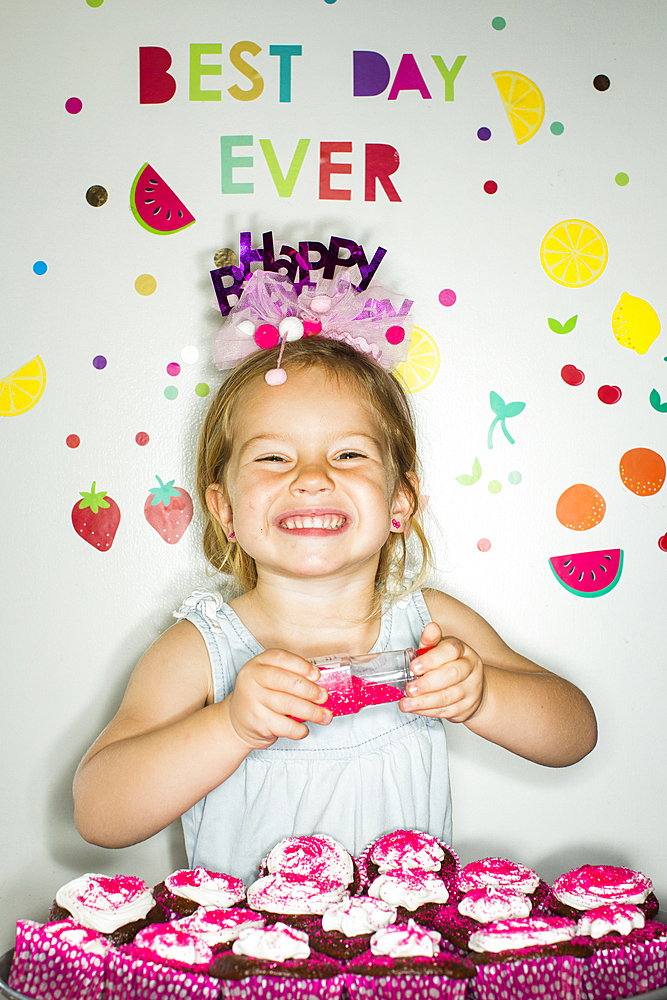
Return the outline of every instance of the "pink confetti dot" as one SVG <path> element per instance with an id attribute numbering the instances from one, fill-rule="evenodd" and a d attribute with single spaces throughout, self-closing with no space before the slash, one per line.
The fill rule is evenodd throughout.
<path id="1" fill-rule="evenodd" d="M 173 377 L 179 375 L 181 370 L 181 366 L 176 362 L 172 362 L 167 365 L 166 370 L 169 375 Z"/>
<path id="2" fill-rule="evenodd" d="M 254 335 L 255 341 L 260 348 L 269 349 L 275 346 L 279 343 L 280 337 L 278 329 L 274 326 L 269 324 L 263 324 L 259 326 Z"/>
<path id="3" fill-rule="evenodd" d="M 402 326 L 394 325 L 387 329 L 385 336 L 388 342 L 393 345 L 399 345 L 404 339 L 406 334 Z"/>
<path id="4" fill-rule="evenodd" d="M 661 551 L 667 552 L 667 533 L 660 537 L 658 541 L 658 545 Z"/>
<path id="5" fill-rule="evenodd" d="M 480 552 L 486 552 L 490 550 L 491 546 L 491 542 L 486 538 L 482 538 L 477 542 L 477 547 Z"/>
<path id="6" fill-rule="evenodd" d="M 65 103 L 65 108 L 67 112 L 74 115 L 80 113 L 83 107 L 82 101 L 79 98 L 73 97 L 68 99 Z"/>
<path id="7" fill-rule="evenodd" d="M 147 445 L 150 439 L 147 432 L 142 431 L 137 433 L 135 437 L 135 441 L 139 446 L 143 446 Z"/>
<path id="8" fill-rule="evenodd" d="M 438 297 L 441 304 L 446 307 L 450 307 L 456 302 L 457 298 L 456 293 L 451 289 L 448 288 L 441 290 Z"/>
<path id="9" fill-rule="evenodd" d="M 66 444 L 68 447 L 73 449 L 79 447 L 81 442 L 79 436 L 75 434 L 69 434 L 66 439 Z"/>
<path id="10" fill-rule="evenodd" d="M 495 194 L 498 189 L 498 185 L 494 180 L 489 180 L 484 183 L 484 191 L 488 194 Z"/>

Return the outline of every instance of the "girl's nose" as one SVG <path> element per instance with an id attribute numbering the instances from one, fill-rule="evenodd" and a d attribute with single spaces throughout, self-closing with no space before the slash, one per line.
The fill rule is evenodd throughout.
<path id="1" fill-rule="evenodd" d="M 299 468 L 292 484 L 292 490 L 297 493 L 312 493 L 327 492 L 333 488 L 333 484 L 326 470 L 318 465 L 312 464 Z"/>

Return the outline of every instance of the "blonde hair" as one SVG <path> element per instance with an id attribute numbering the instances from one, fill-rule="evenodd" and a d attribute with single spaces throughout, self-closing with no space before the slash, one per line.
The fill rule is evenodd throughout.
<path id="1" fill-rule="evenodd" d="M 431 550 L 418 519 L 419 500 L 415 478 L 419 473 L 414 423 L 404 391 L 396 379 L 382 368 L 370 357 L 343 342 L 317 336 L 286 343 L 281 366 L 288 372 L 320 368 L 330 376 L 343 380 L 354 386 L 373 408 L 386 443 L 393 481 L 393 496 L 401 490 L 409 499 L 409 510 L 403 532 L 391 532 L 381 550 L 375 582 L 376 612 L 385 597 L 397 598 L 415 590 L 424 582 L 431 563 Z M 206 495 L 207 488 L 217 483 L 224 491 L 226 469 L 232 453 L 235 413 L 245 389 L 277 365 L 278 347 L 268 350 L 259 350 L 230 372 L 213 400 L 202 425 L 199 441 L 197 467 L 197 488 L 205 519 L 203 540 L 204 554 L 215 569 L 231 576 L 243 590 L 253 589 L 257 580 L 255 561 L 238 544 L 229 542 L 220 524 L 208 509 Z M 414 579 L 407 586 L 405 580 L 408 552 L 405 534 L 412 531 L 417 538 L 421 557 L 421 564 Z M 276 392 L 289 391 L 289 376 L 285 388 L 275 388 Z"/>

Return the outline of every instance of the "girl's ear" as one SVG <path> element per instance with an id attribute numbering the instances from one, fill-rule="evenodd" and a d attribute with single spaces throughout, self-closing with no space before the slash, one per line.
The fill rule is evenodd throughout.
<path id="1" fill-rule="evenodd" d="M 403 532 L 407 538 L 411 532 L 411 517 L 417 514 L 417 510 L 413 508 L 413 498 L 407 490 L 403 488 L 399 488 L 394 498 L 392 508 L 391 525 L 391 529 L 396 532 Z M 415 496 L 419 496 L 419 483 L 416 474 L 411 472 L 406 474 L 414 490 Z"/>
<path id="2" fill-rule="evenodd" d="M 232 508 L 220 486 L 217 484 L 212 484 L 206 490 L 205 496 L 207 507 L 212 516 L 217 520 L 228 538 L 233 531 L 233 515 Z"/>

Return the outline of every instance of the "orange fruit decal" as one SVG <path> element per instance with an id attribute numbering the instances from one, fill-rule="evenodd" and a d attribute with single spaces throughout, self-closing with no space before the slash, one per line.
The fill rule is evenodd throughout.
<path id="1" fill-rule="evenodd" d="M 644 448 L 636 448 L 628 451 L 622 456 L 619 465 L 620 476 L 625 486 L 632 492 L 640 496 L 652 495 L 658 492 L 664 484 L 666 472 L 665 462 L 661 455 L 652 450 Z"/>
<path id="2" fill-rule="evenodd" d="M 587 484 L 575 484 L 564 491 L 557 502 L 556 511 L 557 519 L 562 525 L 571 529 L 581 531 L 590 529 L 600 523 L 605 515 L 606 505 L 604 499 L 597 490 Z"/>

